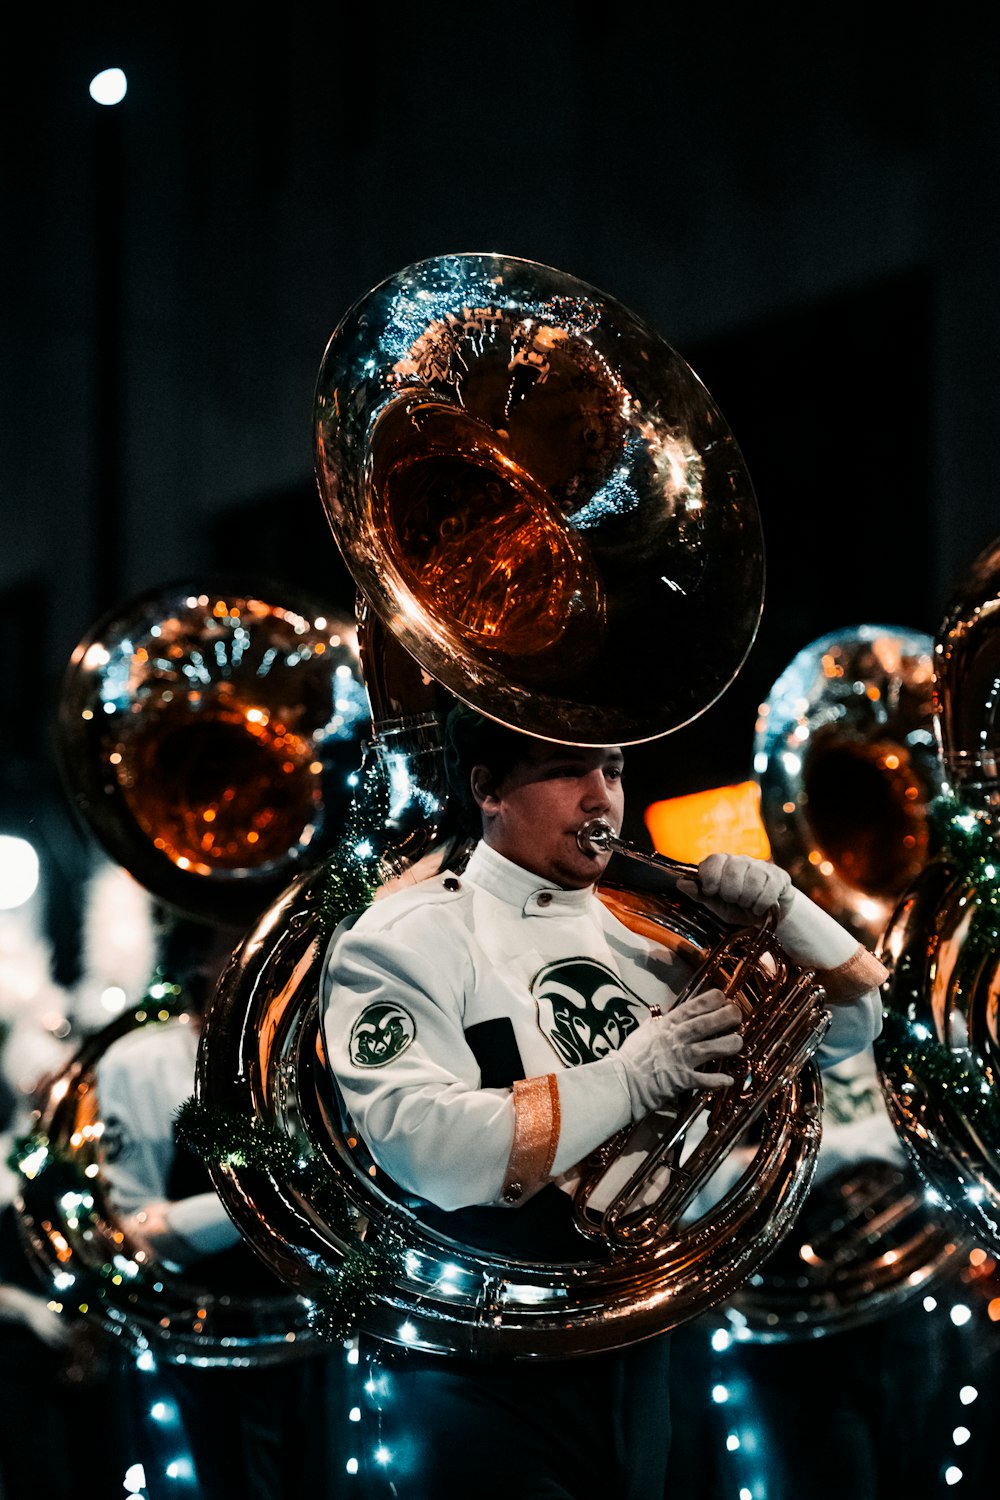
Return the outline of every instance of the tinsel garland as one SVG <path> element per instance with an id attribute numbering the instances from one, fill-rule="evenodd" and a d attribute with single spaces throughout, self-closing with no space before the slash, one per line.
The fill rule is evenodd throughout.
<path id="1" fill-rule="evenodd" d="M 949 794 L 942 794 L 931 801 L 927 809 L 927 820 L 931 855 L 946 853 L 958 863 L 972 871 L 975 866 L 992 864 L 1000 853 L 997 818 L 986 809 L 971 809 Z"/>
<path id="2" fill-rule="evenodd" d="M 172 1019 L 185 1012 L 187 1004 L 182 986 L 165 979 L 162 969 L 157 968 L 142 999 L 117 1017 L 95 1036 L 84 1041 L 71 1061 L 70 1067 L 84 1069 L 92 1066 L 94 1058 L 103 1054 L 112 1043 L 136 1028 L 152 1025 Z M 31 1175 L 35 1176 L 57 1165 L 71 1169 L 80 1174 L 79 1153 L 74 1146 L 62 1146 L 50 1139 L 39 1122 L 30 1133 L 15 1139 L 6 1160 L 10 1170 L 22 1175 L 26 1163 L 33 1158 L 39 1159 L 40 1165 Z"/>
<path id="3" fill-rule="evenodd" d="M 189 1099 L 177 1109 L 175 1116 L 177 1142 L 204 1160 L 220 1165 L 248 1168 L 269 1174 L 296 1190 L 340 1233 L 347 1235 L 356 1232 L 358 1214 L 346 1198 L 338 1182 L 321 1159 L 300 1153 L 288 1136 L 257 1119 Z"/>
<path id="4" fill-rule="evenodd" d="M 876 1043 L 876 1049 L 882 1064 L 898 1064 L 924 1089 L 951 1100 L 954 1108 L 994 1147 L 1000 1146 L 1000 1103 L 993 1088 L 983 1089 L 983 1075 L 981 1070 L 932 1037 L 918 1034 L 910 1021 L 895 1012 L 885 1011 L 882 1031 Z"/>
<path id="5" fill-rule="evenodd" d="M 952 863 L 970 885 L 973 904 L 971 919 L 961 941 L 960 968 L 974 973 L 984 960 L 1000 953 L 1000 826 L 995 816 L 986 809 L 971 809 L 950 795 L 941 795 L 930 803 L 927 813 L 931 857 Z M 900 1065 L 925 1087 L 929 1085 L 937 1096 L 950 1099 L 955 1109 L 995 1148 L 1000 1147 L 1000 1100 L 979 1064 L 937 1040 L 900 1013 L 886 1010 L 881 1034 L 876 1045 L 883 1061 Z M 961 974 L 956 970 L 956 983 L 961 984 Z"/>
<path id="6" fill-rule="evenodd" d="M 316 1156 L 300 1154 L 288 1136 L 256 1119 L 188 1099 L 175 1114 L 178 1142 L 203 1159 L 221 1165 L 232 1165 L 268 1173 L 302 1195 L 337 1233 L 355 1241 L 342 1260 L 327 1269 L 324 1290 L 309 1297 L 308 1322 L 323 1339 L 342 1340 L 354 1330 L 361 1315 L 403 1269 L 405 1245 L 394 1236 L 375 1246 L 358 1238 L 359 1214 L 326 1164 Z"/>
<path id="7" fill-rule="evenodd" d="M 329 936 L 345 917 L 368 906 L 382 878 L 381 860 L 372 840 L 372 830 L 387 828 L 389 805 L 387 779 L 378 761 L 365 765 L 359 773 L 359 783 L 338 846 L 327 862 L 318 904 L 322 935 Z"/>
<path id="8" fill-rule="evenodd" d="M 361 1313 L 372 1305 L 380 1294 L 389 1289 L 403 1267 L 405 1246 L 394 1238 L 382 1247 L 360 1245 L 349 1252 L 330 1276 L 328 1287 L 311 1298 L 308 1314 L 309 1327 L 320 1337 L 331 1342 L 341 1342 L 355 1331 Z"/>
<path id="9" fill-rule="evenodd" d="M 927 809 L 932 854 L 954 864 L 971 885 L 975 907 L 973 916 L 962 942 L 962 954 L 964 966 L 1000 951 L 1000 826 L 995 816 L 986 809 L 971 809 L 949 795 L 936 798 Z"/>
<path id="10" fill-rule="evenodd" d="M 47 1199 L 62 1205 L 68 1197 L 75 1201 L 75 1216 L 86 1223 L 95 1223 L 96 1204 L 82 1171 L 78 1152 L 59 1148 L 44 1135 L 38 1133 L 21 1139 L 8 1159 L 9 1168 L 19 1172 L 29 1165 L 28 1176 L 32 1183 L 44 1180 Z M 65 1310 L 71 1315 L 76 1312 L 85 1315 L 113 1293 L 112 1288 L 127 1282 L 150 1282 L 162 1274 L 158 1268 L 150 1269 L 133 1264 L 127 1276 L 113 1258 L 96 1263 L 74 1253 L 68 1263 L 72 1290 L 67 1286 L 64 1298 Z M 65 1220 L 55 1226 L 57 1231 L 68 1229 Z"/>

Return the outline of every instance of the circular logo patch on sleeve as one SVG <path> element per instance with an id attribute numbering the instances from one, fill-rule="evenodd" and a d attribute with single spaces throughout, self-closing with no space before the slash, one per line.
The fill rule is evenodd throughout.
<path id="1" fill-rule="evenodd" d="M 413 1018 L 399 1005 L 389 1002 L 378 1002 L 367 1007 L 355 1021 L 349 1040 L 349 1053 L 352 1064 L 359 1067 L 381 1067 L 394 1060 L 404 1052 L 417 1034 Z"/>

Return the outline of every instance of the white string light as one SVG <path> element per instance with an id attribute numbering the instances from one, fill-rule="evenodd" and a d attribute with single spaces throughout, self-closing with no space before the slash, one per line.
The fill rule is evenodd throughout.
<path id="1" fill-rule="evenodd" d="M 125 73 L 119 68 L 113 67 L 101 71 L 91 81 L 89 88 L 90 97 L 97 103 L 103 106 L 113 106 L 118 104 L 124 99 L 127 92 L 127 81 Z"/>
<path id="2" fill-rule="evenodd" d="M 33 846 L 25 839 L 10 835 L 0 835 L 0 909 L 11 910 L 23 905 L 30 900 L 38 887 L 40 875 L 39 857 Z"/>

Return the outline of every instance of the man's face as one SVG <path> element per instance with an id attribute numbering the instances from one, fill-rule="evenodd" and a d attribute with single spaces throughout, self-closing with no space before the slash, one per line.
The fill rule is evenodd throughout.
<path id="1" fill-rule="evenodd" d="M 622 751 L 616 747 L 560 746 L 537 740 L 526 749 L 525 755 L 495 788 L 483 767 L 474 768 L 471 782 L 484 817 L 484 841 L 497 852 L 524 868 L 567 889 L 581 889 L 595 882 L 609 861 L 610 853 L 584 853 L 576 842 L 577 831 L 587 820 L 605 817 L 615 832 L 620 832 L 624 808 Z"/>

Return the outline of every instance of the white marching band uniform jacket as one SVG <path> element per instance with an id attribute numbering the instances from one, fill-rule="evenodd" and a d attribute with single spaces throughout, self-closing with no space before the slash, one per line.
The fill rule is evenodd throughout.
<path id="1" fill-rule="evenodd" d="M 241 1242 L 241 1236 L 214 1190 L 170 1202 L 169 1181 L 175 1151 L 174 1114 L 193 1092 L 198 1043 L 198 1025 L 189 1014 L 124 1035 L 109 1047 L 97 1066 L 98 1101 L 104 1124 L 104 1173 L 116 1211 L 123 1215 L 138 1213 L 154 1202 L 162 1211 L 163 1228 L 156 1237 L 157 1256 L 168 1266 L 177 1269 L 204 1256 L 216 1254 Z"/>
<path id="2" fill-rule="evenodd" d="M 403 1188 L 445 1209 L 518 1203 L 551 1180 L 571 1188 L 574 1166 L 631 1120 L 630 1096 L 617 1048 L 636 1027 L 647 1023 L 654 1005 L 666 1011 L 687 976 L 665 948 L 629 930 L 608 911 L 591 888 L 567 891 L 525 870 L 480 842 L 461 876 L 443 874 L 385 896 L 335 933 L 324 968 L 320 1008 L 329 1063 L 354 1126 L 380 1167 Z M 776 933 L 794 963 L 818 969 L 833 1019 L 816 1059 L 825 1068 L 870 1046 L 881 1026 L 879 986 L 887 972 L 850 934 L 800 892 Z"/>

